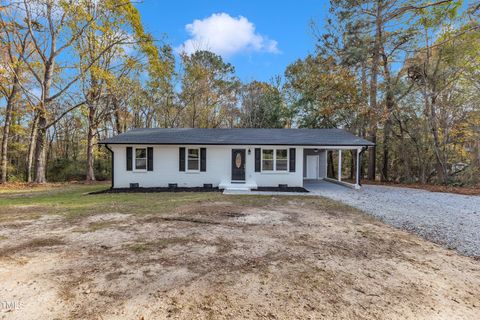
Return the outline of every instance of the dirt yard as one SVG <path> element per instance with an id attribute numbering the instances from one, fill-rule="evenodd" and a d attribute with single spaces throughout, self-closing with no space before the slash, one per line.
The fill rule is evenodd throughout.
<path id="1" fill-rule="evenodd" d="M 478 319 L 480 314 L 480 261 L 462 256 L 415 236 L 380 223 L 354 209 L 327 199 L 310 197 L 227 196 L 218 193 L 198 194 L 179 193 L 175 194 L 87 195 L 83 193 L 100 187 L 73 187 L 27 193 L 0 192 L 0 319 L 223 319 L 312 319 L 331 318 L 354 319 Z"/>

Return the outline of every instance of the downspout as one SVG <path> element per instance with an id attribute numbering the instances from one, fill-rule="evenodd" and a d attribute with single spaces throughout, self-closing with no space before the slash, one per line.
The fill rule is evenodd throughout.
<path id="1" fill-rule="evenodd" d="M 114 153 L 112 149 L 106 144 L 105 145 L 106 149 L 111 153 L 111 189 L 115 188 L 114 187 Z"/>
<path id="2" fill-rule="evenodd" d="M 361 174 L 362 170 L 361 169 L 361 165 L 363 161 L 363 153 L 369 148 L 366 146 L 364 146 L 360 152 L 359 155 L 359 163 L 356 164 L 359 166 L 359 170 L 357 170 L 357 174 L 358 174 L 357 178 L 358 184 L 359 186 L 363 185 L 361 183 Z"/>

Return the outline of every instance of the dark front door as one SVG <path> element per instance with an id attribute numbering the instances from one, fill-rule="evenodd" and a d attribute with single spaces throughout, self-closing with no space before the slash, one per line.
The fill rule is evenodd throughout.
<path id="1" fill-rule="evenodd" d="M 235 181 L 245 181 L 245 149 L 232 149 L 232 180 Z"/>

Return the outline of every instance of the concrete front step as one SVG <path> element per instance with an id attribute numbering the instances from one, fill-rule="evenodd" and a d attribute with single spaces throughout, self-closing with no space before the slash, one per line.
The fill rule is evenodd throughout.
<path id="1" fill-rule="evenodd" d="M 254 183 L 223 183 L 219 184 L 219 186 L 220 189 L 224 189 L 224 191 L 231 192 L 236 192 L 234 191 L 242 192 L 249 191 L 252 189 L 256 189 L 257 187 L 258 186 Z"/>
<path id="2" fill-rule="evenodd" d="M 225 189 L 223 192 L 223 194 L 228 195 L 243 194 L 247 194 L 251 192 L 250 189 Z"/>

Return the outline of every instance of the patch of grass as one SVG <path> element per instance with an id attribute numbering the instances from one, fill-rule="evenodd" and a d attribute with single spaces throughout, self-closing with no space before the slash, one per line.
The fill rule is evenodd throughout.
<path id="1" fill-rule="evenodd" d="M 85 216 L 106 213 L 155 214 L 169 212 L 182 205 L 206 201 L 215 201 L 223 196 L 219 193 L 194 193 L 190 192 L 182 193 L 129 193 L 107 194 L 89 195 L 88 192 L 97 191 L 108 188 L 109 184 L 97 184 L 93 185 L 66 185 L 62 188 L 42 191 L 37 191 L 27 194 L 0 194 L 0 208 L 5 208 L 6 215 L 2 218 L 12 217 L 16 221 L 19 217 L 13 216 L 19 213 L 26 215 L 41 211 L 44 214 L 54 214 L 63 215 L 69 219 L 75 219 Z"/>
<path id="2" fill-rule="evenodd" d="M 7 222 L 15 221 L 30 220 L 34 220 L 39 219 L 42 215 L 38 212 L 20 212 L 13 210 L 8 210 L 10 211 L 5 214 L 1 214 L 0 217 L 0 223 Z"/>
<path id="3" fill-rule="evenodd" d="M 174 212 L 178 208 L 184 206 L 198 207 L 206 203 L 223 202 L 228 201 L 235 205 L 259 208 L 287 204 L 294 202 L 313 209 L 317 208 L 327 212 L 338 213 L 352 213 L 355 209 L 338 202 L 318 197 L 292 196 L 246 195 L 227 196 L 217 192 L 153 193 L 108 193 L 92 195 L 88 193 L 109 188 L 109 183 L 88 185 L 76 184 L 65 184 L 60 187 L 41 189 L 33 188 L 31 193 L 27 193 L 22 188 L 21 193 L 0 193 L 0 222 L 7 221 L 13 221 L 27 218 L 34 219 L 46 214 L 52 214 L 61 215 L 70 220 L 80 219 L 84 217 L 98 214 L 115 213 L 139 215 L 161 215 Z M 93 224 L 88 228 L 93 231 L 107 227 L 104 223 Z"/>
<path id="4" fill-rule="evenodd" d="M 107 228 L 113 225 L 115 225 L 115 222 L 107 221 L 99 221 L 101 222 L 96 222 L 90 223 L 88 227 L 91 232 L 93 232 L 102 229 Z"/>
<path id="5" fill-rule="evenodd" d="M 6 248 L 0 250 L 0 256 L 8 255 L 16 253 L 20 251 L 27 250 L 32 250 L 37 248 L 54 246 L 66 244 L 63 240 L 58 238 L 36 238 L 31 240 L 17 245 Z"/>
<path id="6" fill-rule="evenodd" d="M 150 249 L 149 245 L 146 243 L 136 243 L 128 246 L 128 249 L 136 253 L 141 253 Z"/>
<path id="7" fill-rule="evenodd" d="M 9 194 L 18 194 L 25 193 L 40 192 L 50 190 L 57 188 L 61 188 L 64 184 L 56 183 L 41 184 L 25 183 L 16 183 L 8 182 L 10 183 L 0 185 L 0 194 L 6 195 Z"/>
<path id="8" fill-rule="evenodd" d="M 170 238 L 160 238 L 150 244 L 153 246 L 158 247 L 163 249 L 173 245 L 184 245 L 193 241 L 189 238 L 176 237 L 172 237 Z"/>
<path id="9" fill-rule="evenodd" d="M 0 236 L 0 241 L 5 240 L 9 239 L 8 238 L 8 237 L 1 235 Z"/>

